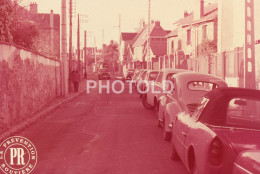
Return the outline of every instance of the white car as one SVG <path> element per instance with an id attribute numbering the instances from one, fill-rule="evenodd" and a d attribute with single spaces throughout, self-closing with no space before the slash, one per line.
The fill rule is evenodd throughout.
<path id="1" fill-rule="evenodd" d="M 162 82 L 166 80 L 168 80 L 175 74 L 177 74 L 183 72 L 190 72 L 189 70 L 177 69 L 172 69 L 168 68 L 170 69 L 164 69 L 160 71 L 158 75 L 156 80 L 155 80 L 154 84 L 150 84 L 150 87 L 148 88 L 152 89 L 153 88 L 155 90 L 149 90 L 147 94 L 146 101 L 144 99 L 143 102 L 146 102 L 149 107 L 149 105 L 153 107 L 153 108 L 157 107 L 159 98 L 163 95 L 163 86 Z M 156 92 L 156 93 L 153 91 L 159 91 L 158 93 Z M 146 108 L 149 109 L 151 108 Z M 152 86 L 153 85 L 155 86 Z"/>
<path id="2" fill-rule="evenodd" d="M 158 114 L 159 125 L 162 125 L 164 129 L 164 138 L 167 142 L 171 140 L 172 128 L 171 123 L 176 121 L 176 116 L 178 113 L 186 111 L 186 112 L 191 113 L 194 111 L 199 104 L 205 94 L 211 91 L 212 89 L 217 88 L 227 87 L 226 82 L 222 79 L 213 75 L 197 73 L 198 72 L 187 72 L 185 73 L 181 73 L 174 75 L 170 78 L 172 83 L 174 84 L 174 90 L 170 93 L 164 95 L 160 97 L 158 104 L 159 105 Z"/>

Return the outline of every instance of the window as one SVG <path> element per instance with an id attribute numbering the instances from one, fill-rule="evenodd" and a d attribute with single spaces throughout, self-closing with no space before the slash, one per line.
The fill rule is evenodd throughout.
<path id="1" fill-rule="evenodd" d="M 188 84 L 188 89 L 194 91 L 210 91 L 216 88 L 219 88 L 219 86 L 213 83 L 200 81 L 193 81 Z"/>
<path id="2" fill-rule="evenodd" d="M 191 29 L 187 30 L 187 45 L 190 45 L 191 43 Z"/>
<path id="3" fill-rule="evenodd" d="M 159 72 L 152 72 L 151 74 L 150 72 L 149 81 L 155 81 L 157 77 Z"/>
<path id="4" fill-rule="evenodd" d="M 170 73 L 166 76 L 166 80 L 171 80 L 171 77 L 176 73 Z"/>
<path id="5" fill-rule="evenodd" d="M 156 80 L 156 82 L 162 83 L 160 82 L 162 82 L 163 72 L 160 72 Z"/>
<path id="6" fill-rule="evenodd" d="M 202 32 L 203 36 L 202 35 L 203 39 L 203 40 L 207 40 L 207 25 L 203 25 L 205 26 L 202 26 L 202 30 L 203 34 Z"/>
<path id="7" fill-rule="evenodd" d="M 202 112 L 207 105 L 209 101 L 209 99 L 204 97 L 203 98 L 201 102 L 198 106 L 194 113 L 193 113 L 192 117 L 196 120 L 198 120 L 198 119 L 200 116 Z"/>
<path id="8" fill-rule="evenodd" d="M 232 126 L 246 128 L 260 129 L 260 101 L 255 99 L 239 98 L 234 98 L 230 100 L 227 111 L 226 116 L 226 123 L 228 126 Z"/>

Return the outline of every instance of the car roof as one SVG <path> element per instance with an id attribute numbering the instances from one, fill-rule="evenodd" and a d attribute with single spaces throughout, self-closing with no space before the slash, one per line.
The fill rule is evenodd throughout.
<path id="1" fill-rule="evenodd" d="M 174 73 L 187 72 L 192 72 L 190 70 L 180 69 L 166 68 L 167 69 L 162 69 L 161 72 L 170 73 Z"/>
<path id="2" fill-rule="evenodd" d="M 209 99 L 209 101 L 206 107 L 200 117 L 200 120 L 214 125 L 221 125 L 223 121 L 224 118 L 223 118 L 226 112 L 230 99 L 234 98 L 245 97 L 252 98 L 260 101 L 260 91 L 258 90 L 249 89 L 241 88 L 236 88 L 231 87 L 227 88 L 218 88 L 213 90 L 205 95 L 204 97 Z"/>
<path id="3" fill-rule="evenodd" d="M 223 98 L 230 97 L 246 97 L 255 98 L 259 98 L 260 101 L 260 90 L 249 89 L 243 88 L 238 88 L 230 87 L 228 88 L 220 88 L 212 91 L 205 95 L 205 97 L 209 98 L 210 100 L 212 99 L 216 99 L 216 95 L 219 99 Z"/>
<path id="4" fill-rule="evenodd" d="M 148 70 L 147 73 L 149 73 L 160 72 L 158 70 Z"/>
<path id="5" fill-rule="evenodd" d="M 172 78 L 175 78 L 178 84 L 180 81 L 183 84 L 187 83 L 191 81 L 205 81 L 213 83 L 217 83 L 220 87 L 227 87 L 227 83 L 222 79 L 216 76 L 208 74 L 204 74 L 196 72 L 181 72 L 183 73 L 179 73 L 172 76 Z"/>

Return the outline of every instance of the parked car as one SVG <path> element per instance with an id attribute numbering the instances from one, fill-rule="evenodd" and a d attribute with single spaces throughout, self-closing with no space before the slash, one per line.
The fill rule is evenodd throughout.
<path id="1" fill-rule="evenodd" d="M 238 174 L 237 171 L 248 173 L 250 171 L 259 173 L 259 168 L 253 169 L 259 165 L 259 154 L 254 154 L 252 150 L 260 151 L 260 91 L 256 90 L 236 88 L 217 88 L 205 95 L 195 112 L 191 113 L 186 110 L 175 115 L 171 123 L 172 131 L 172 158 L 176 159 L 180 158 L 189 172 L 193 174 L 195 173 L 204 174 L 225 174 L 232 173 Z M 171 106 L 167 106 L 168 109 L 175 109 Z M 240 171 L 244 169 L 248 169 L 248 171 Z"/>
<path id="2" fill-rule="evenodd" d="M 111 79 L 111 76 L 110 71 L 109 73 L 107 69 L 100 69 L 98 72 L 98 79 L 100 80 L 107 79 Z"/>
<path id="3" fill-rule="evenodd" d="M 248 150 L 250 151 L 246 151 L 239 154 L 234 164 L 233 169 L 233 174 L 259 174 L 260 172 L 260 151 L 258 150 Z"/>
<path id="4" fill-rule="evenodd" d="M 140 83 L 139 88 L 142 91 L 146 92 L 147 88 L 149 88 L 149 87 L 156 79 L 159 73 L 159 71 L 155 70 L 148 70 L 143 80 L 144 80 L 144 83 Z M 144 94 L 140 94 L 140 97 L 144 97 L 142 96 L 146 97 L 148 95 Z M 148 105 L 147 106 L 143 105 L 147 108 L 152 107 Z"/>
<path id="5" fill-rule="evenodd" d="M 158 110 L 158 122 L 160 127 L 162 125 L 164 129 L 164 140 L 170 141 L 171 137 L 172 127 L 169 126 L 171 122 L 175 119 L 176 115 L 180 112 L 187 111 L 185 112 L 191 113 L 195 110 L 204 95 L 213 89 L 223 87 L 228 87 L 224 80 L 212 75 L 207 74 L 203 74 L 195 72 L 184 72 L 182 73 L 178 73 L 169 78 L 174 85 L 174 90 L 170 93 L 162 95 L 159 99 Z"/>
<path id="6" fill-rule="evenodd" d="M 149 88 L 151 89 L 154 88 L 154 90 L 154 91 L 151 90 L 149 90 L 148 94 L 147 92 L 147 96 L 144 96 L 143 99 L 143 104 L 144 106 L 148 106 L 147 109 L 155 108 L 157 106 L 159 99 L 163 94 L 163 81 L 168 80 L 173 76 L 171 75 L 177 74 L 183 72 L 189 72 L 191 71 L 180 69 L 164 69 L 160 71 L 154 83 L 155 84 L 150 84 Z M 157 93 L 153 92 L 156 91 L 160 92 L 159 93 L 155 92 Z"/>
<path id="7" fill-rule="evenodd" d="M 148 70 L 144 69 L 142 69 L 140 73 L 136 79 L 135 87 L 136 86 L 139 84 L 137 83 L 141 83 L 145 78 Z"/>
<path id="8" fill-rule="evenodd" d="M 124 80 L 132 80 L 133 77 L 135 73 L 135 70 L 133 69 L 128 69 L 125 75 Z"/>
<path id="9" fill-rule="evenodd" d="M 136 70 L 135 71 L 133 76 L 132 77 L 132 81 L 134 87 L 136 85 L 135 81 L 136 82 L 138 77 L 142 70 L 138 70 L 140 69 Z"/>

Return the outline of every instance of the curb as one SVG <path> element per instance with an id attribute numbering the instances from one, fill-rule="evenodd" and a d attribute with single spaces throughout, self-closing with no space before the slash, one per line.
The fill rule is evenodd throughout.
<path id="1" fill-rule="evenodd" d="M 56 109 L 61 105 L 76 98 L 86 92 L 84 91 L 82 91 L 78 93 L 59 102 L 36 114 L 32 117 L 27 119 L 21 123 L 10 129 L 4 132 L 0 135 L 0 142 L 2 142 L 2 140 L 15 134 L 23 130 L 31 125 L 35 123 L 40 119 L 42 119 L 44 118 L 50 113 Z"/>

